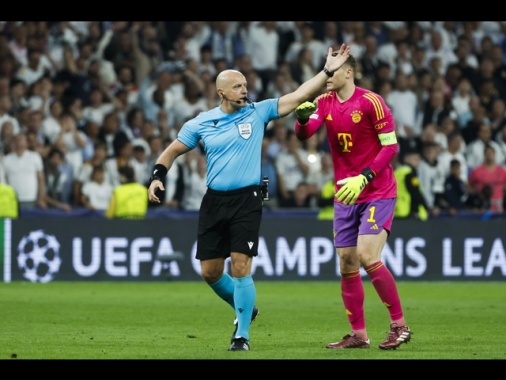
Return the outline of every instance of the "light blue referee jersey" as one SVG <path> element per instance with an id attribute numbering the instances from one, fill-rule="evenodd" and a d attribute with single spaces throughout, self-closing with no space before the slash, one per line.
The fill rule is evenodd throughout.
<path id="1" fill-rule="evenodd" d="M 201 113 L 196 117 L 186 122 L 178 133 L 177 139 L 191 149 L 195 148 L 201 139 L 204 145 L 207 161 L 207 186 L 213 190 L 222 191 L 227 191 L 260 184 L 261 180 L 261 150 L 263 137 L 267 123 L 280 117 L 278 113 L 278 97 L 249 104 L 233 114 L 227 114 L 222 111 L 219 106 L 208 111 Z"/>

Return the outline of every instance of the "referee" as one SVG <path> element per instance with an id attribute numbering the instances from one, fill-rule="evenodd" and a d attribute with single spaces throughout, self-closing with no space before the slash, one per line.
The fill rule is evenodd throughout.
<path id="1" fill-rule="evenodd" d="M 229 351 L 241 351 L 250 350 L 250 325 L 259 313 L 255 306 L 256 288 L 251 274 L 252 258 L 258 255 L 258 246 L 263 200 L 261 188 L 261 148 L 266 126 L 272 120 L 287 116 L 299 105 L 318 94 L 330 76 L 344 63 L 349 55 L 349 46 L 343 44 L 337 53 L 329 48 L 324 69 L 291 93 L 275 98 L 252 103 L 248 98 L 247 83 L 244 74 L 235 70 L 224 70 L 216 78 L 217 93 L 221 100 L 220 105 L 195 117 L 184 124 L 175 139 L 159 156 L 153 169 L 149 191 L 149 200 L 154 203 L 161 203 L 156 194 L 158 190 L 164 191 L 164 178 L 177 157 L 195 148 L 201 141 L 204 147 L 207 161 L 207 191 L 202 200 L 199 212 L 196 258 L 201 261 L 201 275 L 214 292 L 234 309 L 236 317 Z M 231 257 L 231 275 L 224 272 L 225 260 Z"/>

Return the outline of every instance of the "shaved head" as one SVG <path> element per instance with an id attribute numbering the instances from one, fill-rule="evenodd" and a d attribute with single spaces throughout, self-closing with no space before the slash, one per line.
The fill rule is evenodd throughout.
<path id="1" fill-rule="evenodd" d="M 235 82 L 245 82 L 246 80 L 243 74 L 239 71 L 230 69 L 231 70 L 225 70 L 219 73 L 216 79 L 216 87 L 219 89 L 223 89 L 229 87 Z"/>

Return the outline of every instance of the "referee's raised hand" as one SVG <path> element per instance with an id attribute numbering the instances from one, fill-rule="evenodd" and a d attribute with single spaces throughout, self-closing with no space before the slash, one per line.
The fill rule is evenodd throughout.
<path id="1" fill-rule="evenodd" d="M 329 47 L 325 65 L 324 67 L 331 73 L 335 72 L 337 70 L 345 63 L 348 58 L 350 54 L 350 45 L 342 44 L 338 51 L 334 51 L 331 47 Z"/>

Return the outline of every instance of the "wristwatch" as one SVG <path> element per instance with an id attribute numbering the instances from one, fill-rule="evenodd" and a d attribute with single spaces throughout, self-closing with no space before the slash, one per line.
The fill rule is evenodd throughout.
<path id="1" fill-rule="evenodd" d="M 323 71 L 328 77 L 333 77 L 334 73 L 335 72 L 331 72 L 325 67 L 324 66 Z"/>

